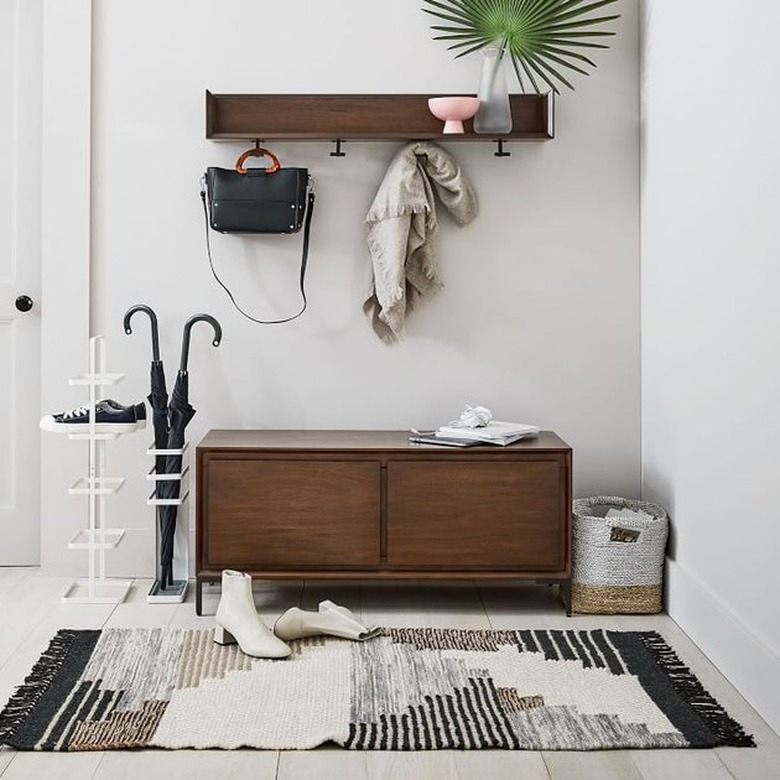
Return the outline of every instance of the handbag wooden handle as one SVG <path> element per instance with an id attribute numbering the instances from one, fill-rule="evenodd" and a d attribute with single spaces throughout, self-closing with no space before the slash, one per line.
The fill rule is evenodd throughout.
<path id="1" fill-rule="evenodd" d="M 272 160 L 271 164 L 264 169 L 266 174 L 273 174 L 281 168 L 281 164 L 275 154 L 271 151 L 265 148 L 260 147 L 256 147 L 243 152 L 237 160 L 235 167 L 236 171 L 241 174 L 246 174 L 247 170 L 243 165 L 249 157 L 259 157 L 268 156 Z"/>

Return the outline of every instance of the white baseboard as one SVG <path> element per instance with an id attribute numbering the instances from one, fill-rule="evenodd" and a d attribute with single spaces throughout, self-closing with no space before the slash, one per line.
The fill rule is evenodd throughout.
<path id="1" fill-rule="evenodd" d="M 725 607 L 694 577 L 673 561 L 667 559 L 666 578 L 666 602 L 668 614 L 761 716 L 775 732 L 780 733 L 780 657 L 757 637 L 729 610 Z"/>

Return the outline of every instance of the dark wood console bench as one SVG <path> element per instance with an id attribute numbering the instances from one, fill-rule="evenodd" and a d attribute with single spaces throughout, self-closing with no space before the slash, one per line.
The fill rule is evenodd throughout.
<path id="1" fill-rule="evenodd" d="M 406 431 L 334 431 L 211 430 L 197 446 L 197 537 L 196 610 L 201 615 L 203 583 L 219 581 L 224 568 L 249 572 L 254 578 L 379 579 L 527 579 L 560 584 L 566 610 L 570 615 L 572 451 L 568 445 L 550 431 L 506 447 L 491 445 L 462 448 L 409 443 Z"/>

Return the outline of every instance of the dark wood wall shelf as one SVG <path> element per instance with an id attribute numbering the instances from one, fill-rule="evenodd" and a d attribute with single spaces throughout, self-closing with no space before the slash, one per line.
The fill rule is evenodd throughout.
<path id="1" fill-rule="evenodd" d="M 309 94 L 216 94 L 206 91 L 206 135 L 207 139 L 240 140 L 416 140 L 479 141 L 508 140 L 542 141 L 554 138 L 554 101 L 552 93 L 543 96 L 519 94 L 509 96 L 514 129 L 508 134 L 476 135 L 470 121 L 464 123 L 466 131 L 463 135 L 443 135 L 441 122 L 429 112 L 427 102 L 433 95 L 421 94 Z"/>

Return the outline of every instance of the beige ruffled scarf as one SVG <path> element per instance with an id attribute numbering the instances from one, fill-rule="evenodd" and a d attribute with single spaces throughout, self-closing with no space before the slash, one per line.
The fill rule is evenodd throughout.
<path id="1" fill-rule="evenodd" d="M 432 295 L 443 286 L 437 271 L 435 239 L 438 228 L 435 204 L 437 197 L 460 227 L 472 221 L 478 215 L 478 202 L 475 190 L 452 156 L 442 148 L 430 142 L 415 142 L 401 149 L 390 164 L 366 218 L 367 240 L 373 267 L 373 276 L 369 295 L 362 308 L 372 317 L 373 327 L 378 336 L 387 343 L 397 342 L 404 336 L 406 315 L 419 299 Z"/>

